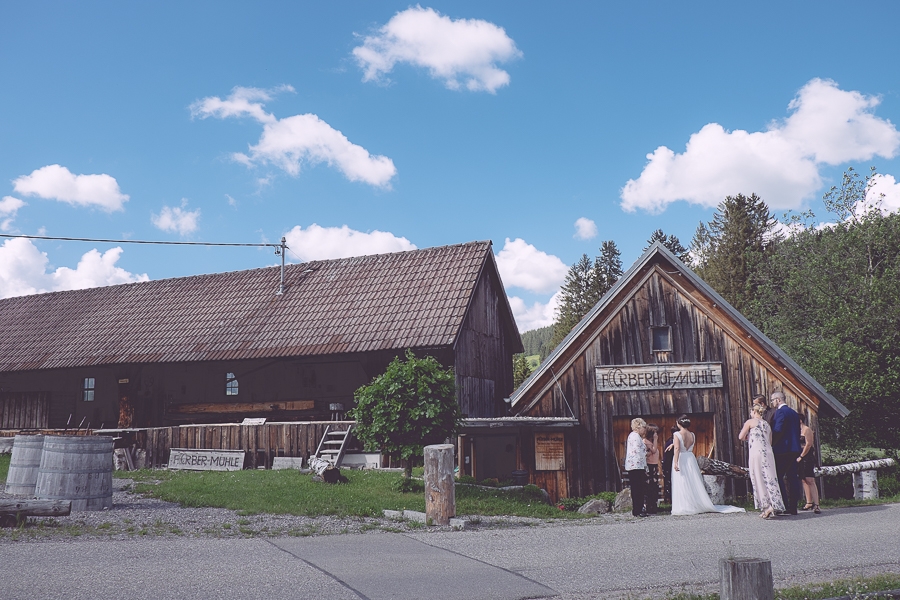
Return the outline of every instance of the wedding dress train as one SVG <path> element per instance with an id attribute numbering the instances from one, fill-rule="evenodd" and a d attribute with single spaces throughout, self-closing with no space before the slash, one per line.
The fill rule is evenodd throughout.
<path id="1" fill-rule="evenodd" d="M 679 471 L 672 469 L 672 515 L 690 515 L 709 512 L 729 513 L 746 511 L 742 508 L 728 505 L 714 505 L 711 501 L 705 487 L 698 463 L 693 453 L 694 443 L 687 449 L 680 431 L 673 434 L 679 438 L 681 448 L 678 463 Z"/>

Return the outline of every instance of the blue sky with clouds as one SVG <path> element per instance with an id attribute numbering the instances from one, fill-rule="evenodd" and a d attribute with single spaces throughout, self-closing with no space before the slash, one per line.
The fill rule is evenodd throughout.
<path id="1" fill-rule="evenodd" d="M 706 221 L 725 194 L 758 193 L 779 215 L 787 209 L 821 209 L 820 197 L 847 167 L 878 166 L 885 210 L 900 209 L 900 35 L 900 5 L 895 2 L 619 3 L 456 2 L 208 3 L 37 2 L 3 4 L 0 13 L 0 234 L 177 241 L 260 242 L 288 238 L 290 261 L 300 261 L 491 239 L 521 330 L 551 322 L 555 295 L 568 267 L 583 253 L 594 256 L 602 240 L 615 239 L 627 266 L 639 256 L 650 233 L 659 227 L 688 244 L 699 221 Z M 275 265 L 271 250 L 149 246 L 0 238 L 0 297 L 91 286 Z"/>

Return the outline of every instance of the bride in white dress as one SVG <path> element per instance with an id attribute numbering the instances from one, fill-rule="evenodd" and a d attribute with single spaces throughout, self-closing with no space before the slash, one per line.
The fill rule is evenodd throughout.
<path id="1" fill-rule="evenodd" d="M 689 431 L 690 419 L 685 415 L 681 415 L 676 421 L 679 431 L 674 434 L 674 457 L 672 471 L 672 515 L 690 515 L 708 512 L 730 513 L 735 512 L 746 512 L 743 508 L 727 505 L 714 505 L 711 501 L 705 487 L 697 461 L 693 453 L 696 436 Z"/>

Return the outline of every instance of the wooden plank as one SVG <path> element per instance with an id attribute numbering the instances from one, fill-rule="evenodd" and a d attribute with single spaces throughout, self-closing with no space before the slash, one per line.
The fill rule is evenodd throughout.
<path id="1" fill-rule="evenodd" d="M 204 414 L 208 413 L 219 414 L 252 413 L 266 412 L 311 410 L 315 408 L 315 402 L 311 400 L 299 400 L 295 401 L 262 402 L 256 403 L 204 403 L 171 405 L 168 412 L 180 414 Z"/>

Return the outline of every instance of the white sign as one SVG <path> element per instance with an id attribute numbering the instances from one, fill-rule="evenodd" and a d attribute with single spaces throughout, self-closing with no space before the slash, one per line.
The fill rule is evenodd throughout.
<path id="1" fill-rule="evenodd" d="M 540 471 L 558 471 L 565 470 L 565 438 L 563 433 L 550 433 L 538 432 L 534 434 L 535 450 L 535 470 Z"/>
<path id="2" fill-rule="evenodd" d="M 241 425 L 260 425 L 265 424 L 267 418 L 244 418 Z"/>
<path id="3" fill-rule="evenodd" d="M 245 454 L 243 450 L 182 449 L 181 449 L 177 448 L 171 448 L 168 469 L 229 471 L 235 471 L 243 469 Z"/>
<path id="4" fill-rule="evenodd" d="M 596 366 L 596 388 L 597 392 L 608 391 L 634 391 L 709 388 L 723 388 L 722 363 L 694 363 L 664 364 L 617 366 Z"/>

